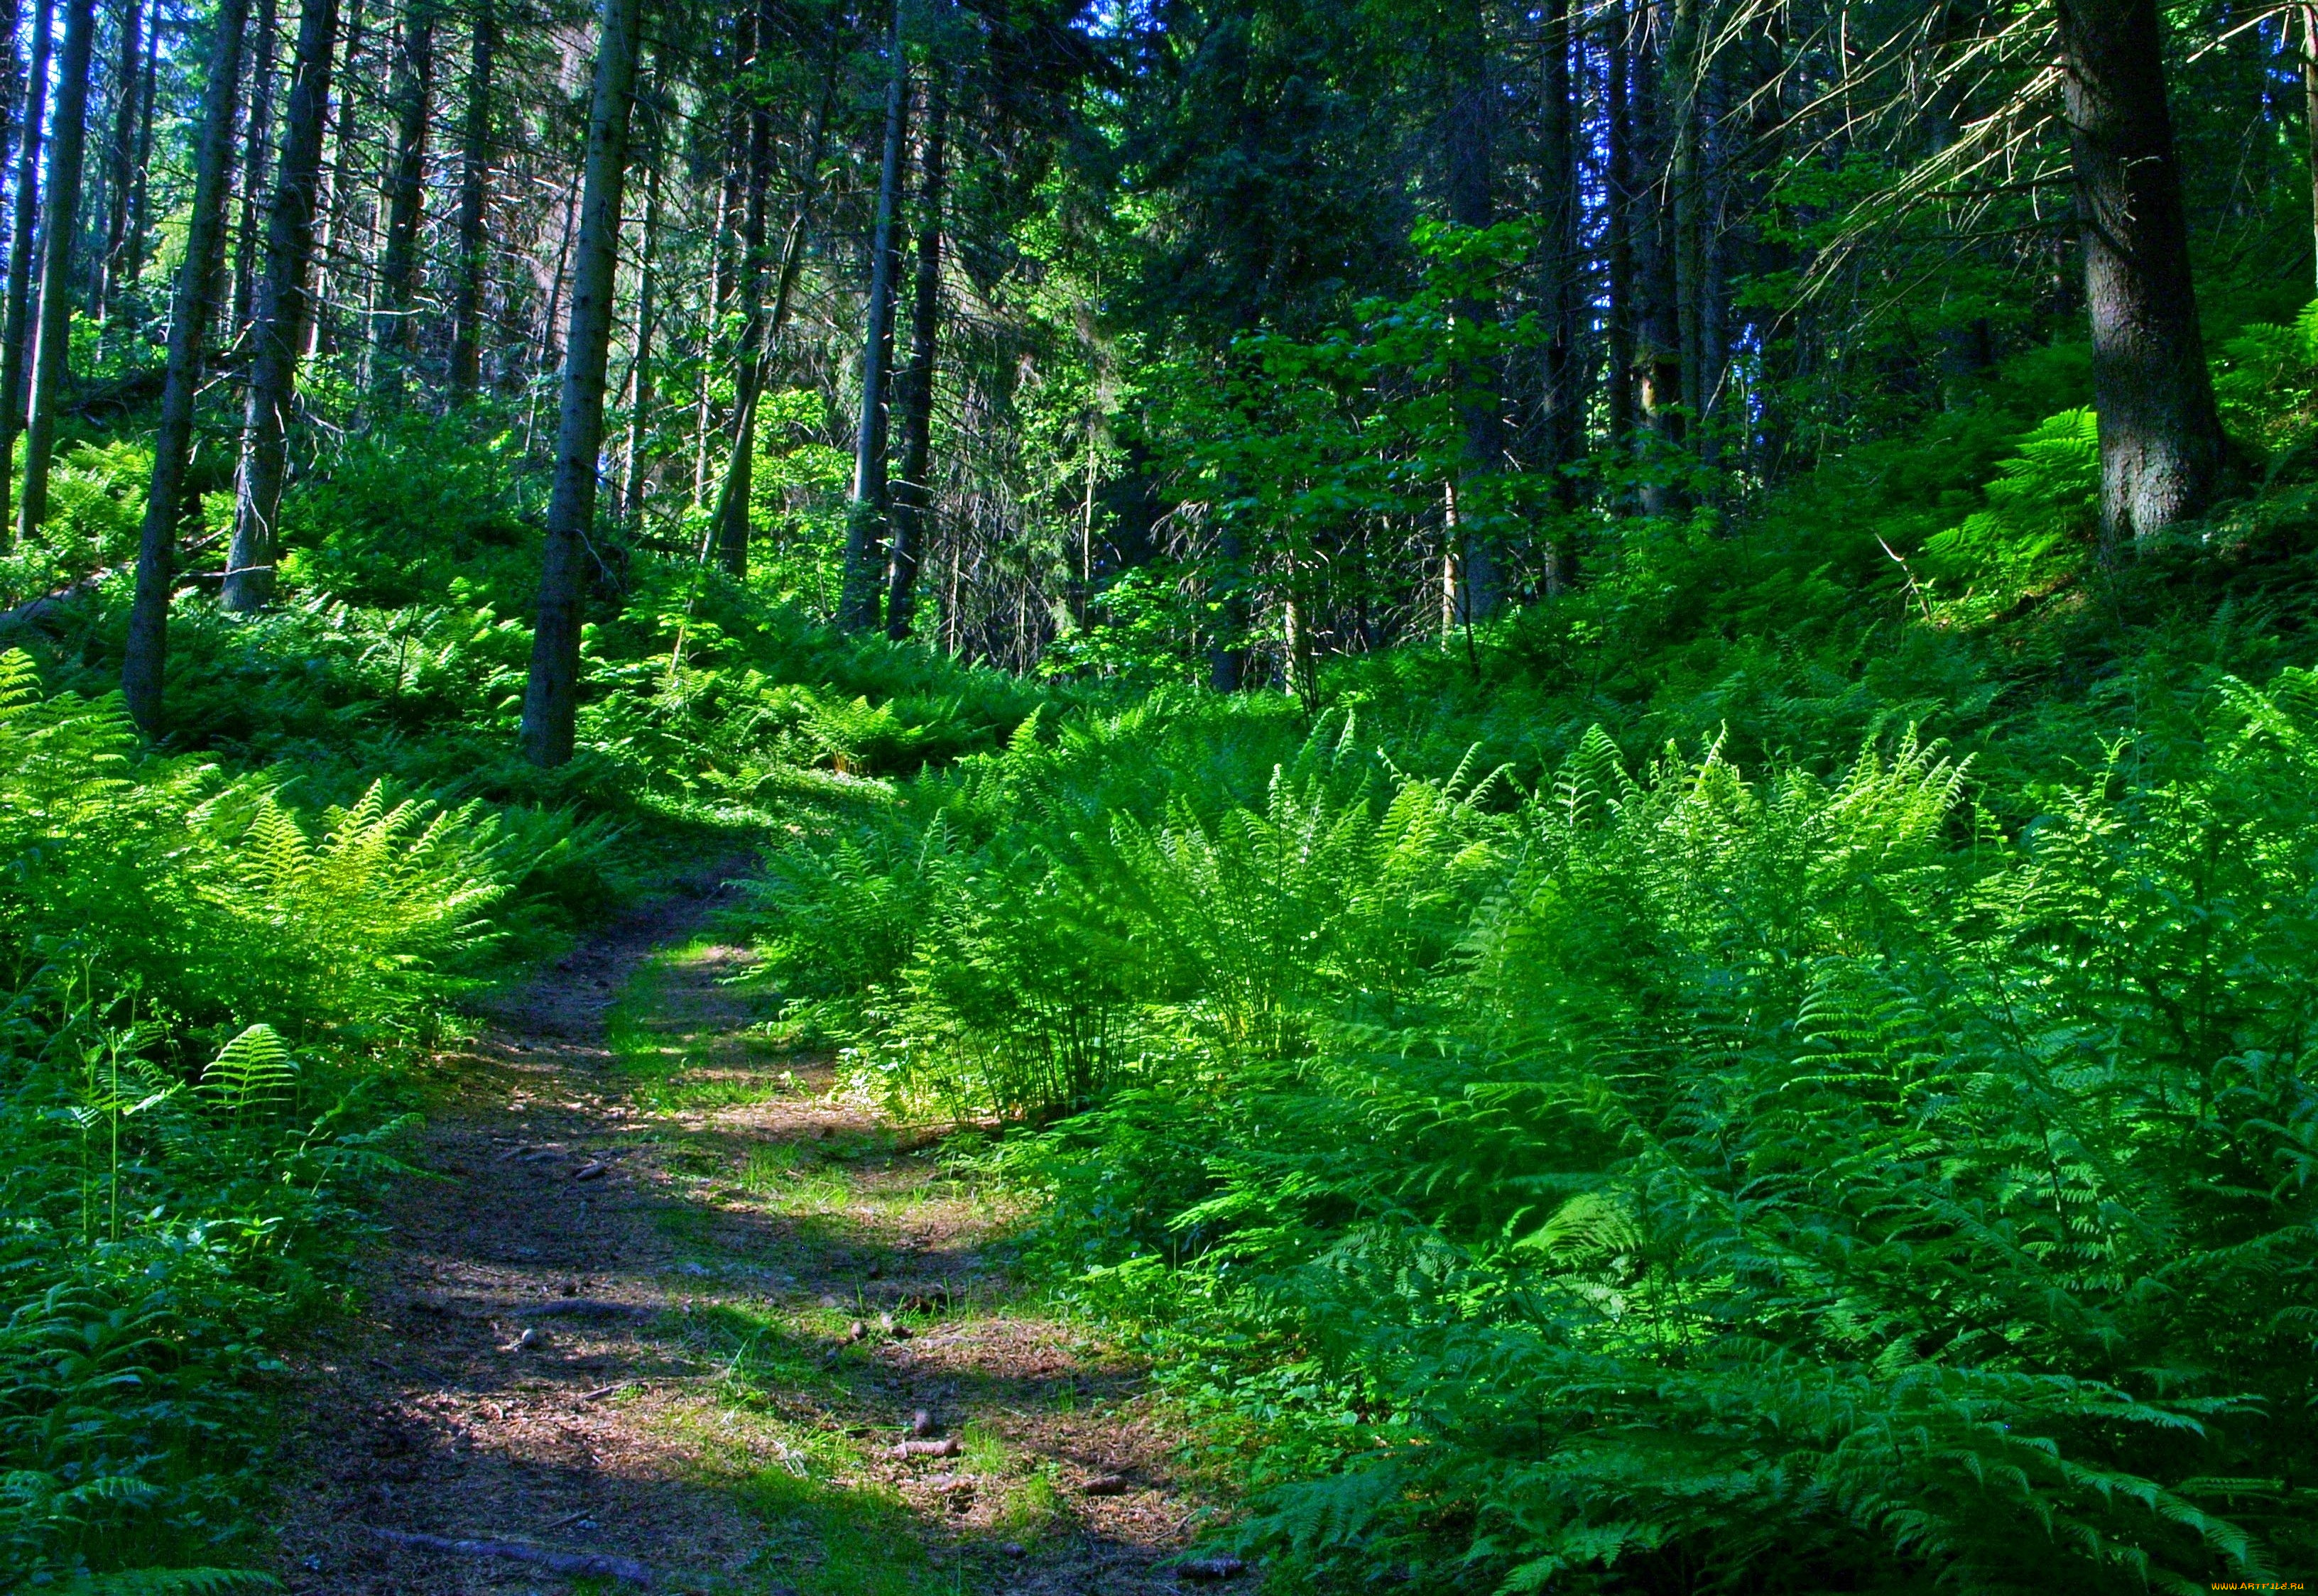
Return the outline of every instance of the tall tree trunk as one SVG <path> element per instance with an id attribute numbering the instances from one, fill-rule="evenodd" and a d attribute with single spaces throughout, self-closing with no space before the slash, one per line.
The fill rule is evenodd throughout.
<path id="1" fill-rule="evenodd" d="M 274 139 L 274 87 L 280 31 L 276 0 L 257 0 L 248 93 L 249 111 L 240 175 L 240 188 L 229 331 L 235 338 L 248 326 L 254 307 L 258 244 L 261 229 L 260 196 L 265 184 L 265 158 Z"/>
<path id="2" fill-rule="evenodd" d="M 2179 177 L 2162 66 L 2162 37 L 2154 0 L 2058 0 L 2066 115 L 2070 124 L 2093 348 L 2094 399 L 2098 420 L 2104 542 L 2111 551 L 2123 551 L 2207 509 L 2224 475 L 2225 451 L 2198 327 Z"/>
<path id="3" fill-rule="evenodd" d="M 130 197 L 135 174 L 136 120 L 149 61 L 141 0 L 128 0 L 121 20 L 120 51 L 114 73 L 115 89 L 112 124 L 105 169 L 105 227 L 103 253 L 94 284 L 90 310 L 101 320 L 106 319 L 117 284 L 128 223 Z M 152 18 L 157 42 L 159 18 Z"/>
<path id="4" fill-rule="evenodd" d="M 1543 15 L 1541 84 L 1541 137 L 1543 310 L 1545 324 L 1545 464 L 1553 473 L 1553 499 L 1566 508 L 1575 507 L 1577 484 L 1568 470 L 1583 456 L 1583 396 L 1577 349 L 1578 335 L 1578 285 L 1582 246 L 1577 158 L 1577 107 L 1573 99 L 1570 65 L 1573 44 L 1569 0 L 1547 0 Z M 1546 587 L 1556 592 L 1569 579 L 1569 551 L 1558 542 L 1547 550 Z"/>
<path id="5" fill-rule="evenodd" d="M 1607 424 L 1613 450 L 1622 455 L 1631 450 L 1636 416 L 1634 379 L 1636 361 L 1636 279 L 1633 238 L 1635 168 L 1630 92 L 1631 73 L 1631 20 L 1625 0 L 1613 0 L 1603 16 L 1606 31 L 1605 68 L 1607 153 L 1605 248 L 1609 297 L 1606 333 Z"/>
<path id="6" fill-rule="evenodd" d="M 2305 102 L 2306 176 L 2310 190 L 2313 224 L 2314 273 L 2318 273 L 2318 3 L 2302 4 L 2298 14 L 2302 24 L 2303 53 L 2301 67 Z"/>
<path id="7" fill-rule="evenodd" d="M 837 623 L 842 632 L 867 632 L 877 626 L 888 505 L 888 435 L 886 390 L 894 293 L 894 229 L 907 93 L 907 62 L 900 35 L 898 0 L 887 39 L 890 72 L 885 105 L 884 145 L 863 359 L 862 390 L 842 581 Z"/>
<path id="8" fill-rule="evenodd" d="M 338 348 L 338 306 L 344 295 L 344 259 L 353 187 L 348 170 L 350 148 L 354 136 L 352 93 L 364 30 L 365 0 L 346 0 L 343 53 L 340 67 L 334 75 L 336 103 L 325 110 L 324 135 L 328 149 L 325 184 L 318 196 L 319 238 L 309 291 L 307 354 L 317 355 Z"/>
<path id="9" fill-rule="evenodd" d="M 482 0 L 473 18 L 471 58 L 462 140 L 460 187 L 452 301 L 453 331 L 449 377 L 454 398 L 472 399 L 481 383 L 481 327 L 484 282 L 488 267 L 487 216 L 492 121 L 491 103 L 495 19 L 490 0 Z"/>
<path id="10" fill-rule="evenodd" d="M 888 637 L 898 641 L 909 637 L 912 627 L 915 587 L 931 516 L 930 439 L 939 340 L 948 95 L 942 75 L 938 70 L 929 73 L 929 118 L 922 156 L 923 171 L 912 291 L 910 360 L 902 375 L 898 396 L 903 421 L 900 478 L 894 485 L 894 507 L 885 624 Z"/>
<path id="11" fill-rule="evenodd" d="M 160 17 L 157 13 L 149 28 L 133 168 L 135 175 L 130 193 L 126 233 L 114 282 L 115 290 L 136 287 L 141 276 L 149 227 L 150 181 L 155 130 L 154 121 L 157 94 Z"/>
<path id="12" fill-rule="evenodd" d="M 42 272 L 25 433 L 25 471 L 17 525 L 19 541 L 30 536 L 45 518 L 58 401 L 69 377 L 69 327 L 72 306 L 71 258 L 78 227 L 78 208 L 85 142 L 87 94 L 93 28 L 93 0 L 67 0 L 66 27 L 58 55 L 57 97 L 49 145 L 47 182 L 48 203 L 43 232 Z"/>
<path id="13" fill-rule="evenodd" d="M 744 575 L 756 431 L 763 389 L 769 381 L 771 358 L 789 319 L 807 226 L 819 195 L 830 119 L 834 104 L 839 57 L 832 42 L 795 205 L 785 237 L 769 314 L 760 313 L 761 284 L 751 279 L 747 303 L 751 325 L 745 328 L 733 447 L 718 501 L 713 532 L 719 538 L 724 569 L 735 577 Z M 761 206 L 751 211 L 757 242 L 749 247 L 751 260 L 761 255 Z"/>
<path id="14" fill-rule="evenodd" d="M 431 106 L 435 0 L 407 0 L 400 27 L 395 85 L 396 141 L 389 184 L 388 219 L 379 270 L 378 303 L 372 327 L 374 381 L 399 390 L 413 344 L 410 315 L 416 276 L 418 238 L 423 211 L 425 146 Z"/>
<path id="15" fill-rule="evenodd" d="M 1671 0 L 1667 55 L 1660 79 L 1669 125 L 1668 199 L 1672 227 L 1676 331 L 1681 365 L 1679 395 L 1688 417 L 1694 419 L 1704 415 L 1704 305 L 1706 291 L 1702 121 L 1703 83 L 1697 0 Z"/>
<path id="16" fill-rule="evenodd" d="M 18 35 L 22 16 L 18 0 L 0 0 L 0 175 L 4 175 L 10 162 L 15 137 L 23 125 L 25 90 L 30 86 L 19 71 Z"/>
<path id="17" fill-rule="evenodd" d="M 1462 368 L 1457 374 L 1464 441 L 1453 534 L 1459 571 L 1457 622 L 1466 626 L 1494 614 L 1502 599 L 1500 520 L 1488 483 L 1502 471 L 1504 443 L 1497 372 L 1486 362 Z M 1495 154 L 1497 86 L 1486 24 L 1486 7 L 1472 0 L 1469 16 L 1460 19 L 1447 135 L 1448 200 L 1452 220 L 1470 229 L 1484 229 L 1495 225 Z M 1496 306 L 1477 298 L 1460 299 L 1452 311 L 1459 320 L 1477 328 L 1495 322 Z"/>
<path id="18" fill-rule="evenodd" d="M 1633 53 L 1635 118 L 1648 135 L 1640 166 L 1634 230 L 1639 268 L 1636 365 L 1641 421 L 1655 447 L 1640 495 L 1645 515 L 1673 516 L 1684 508 L 1684 496 L 1670 477 L 1678 468 L 1687 430 L 1682 407 L 1684 363 L 1674 202 L 1674 145 L 1678 85 L 1670 84 L 1655 40 L 1663 31 L 1645 11 Z M 1645 0 L 1662 9 L 1667 0 Z"/>
<path id="19" fill-rule="evenodd" d="M 523 710 L 521 737 L 526 757 L 540 766 L 567 763 L 574 749 L 586 551 L 593 529 L 605 390 L 615 285 L 627 139 L 636 73 L 642 0 L 604 0 L 594 74 L 583 199 L 562 395 L 557 458 L 549 511 L 534 647 Z"/>
<path id="20" fill-rule="evenodd" d="M 642 459 L 650 431 L 649 417 L 655 397 L 651 360 L 657 308 L 657 265 L 661 219 L 661 188 L 665 160 L 666 112 L 656 95 L 648 97 L 651 113 L 650 145 L 646 160 L 647 189 L 642 223 L 634 344 L 627 393 L 628 426 L 616 509 L 622 520 L 632 525 L 641 521 L 645 480 Z"/>
<path id="21" fill-rule="evenodd" d="M 286 108 L 278 173 L 268 219 L 264 274 L 256 296 L 252 329 L 253 349 L 231 541 L 221 602 L 228 611 L 252 612 L 266 604 L 274 590 L 276 522 L 286 464 L 288 426 L 310 304 L 309 272 L 315 238 L 316 210 L 337 17 L 337 0 L 304 0 Z"/>
<path id="22" fill-rule="evenodd" d="M 166 368 L 122 668 L 124 698 L 135 722 L 150 736 L 160 729 L 166 626 L 203 345 L 219 284 L 232 161 L 235 113 L 248 0 L 220 0 L 212 18 L 214 42 L 208 69 L 185 254 L 175 283 Z"/>
<path id="23" fill-rule="evenodd" d="M 775 25 L 768 4 L 761 0 L 745 37 L 750 55 L 744 67 L 744 80 L 750 83 L 746 169 L 738 276 L 743 326 L 736 359 L 737 384 L 732 446 L 717 503 L 714 533 L 721 568 L 736 580 L 746 575 L 757 412 L 763 372 L 768 190 L 773 157 L 768 85 L 759 80 L 763 58 L 769 50 Z"/>
<path id="24" fill-rule="evenodd" d="M 16 171 L 4 328 L 0 327 L 0 525 L 7 525 L 7 498 L 13 488 L 13 451 L 24 417 L 33 256 L 37 247 L 40 205 L 40 168 L 46 123 L 45 111 L 53 28 L 52 0 L 39 0 L 24 104 L 23 130 Z"/>

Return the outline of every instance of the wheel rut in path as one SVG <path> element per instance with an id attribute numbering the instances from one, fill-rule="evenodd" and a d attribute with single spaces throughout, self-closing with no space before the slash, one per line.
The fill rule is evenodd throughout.
<path id="1" fill-rule="evenodd" d="M 300 1354 L 279 1573 L 304 1596 L 439 1596 L 630 1588 L 647 1571 L 660 1590 L 867 1596 L 973 1592 L 1125 1596 L 1182 1589 L 1167 1560 L 1195 1538 L 1209 1507 L 1145 1389 L 1144 1369 L 1080 1325 L 1039 1312 L 987 1250 L 1011 1216 L 1003 1198 L 946 1160 L 939 1137 L 831 1100 L 829 1070 L 751 1046 L 752 1000 L 726 982 L 749 956 L 701 934 L 716 907 L 718 872 L 562 960 L 491 1015 L 474 1042 L 436 1061 L 417 1179 L 397 1192 L 356 1312 L 319 1329 Z"/>

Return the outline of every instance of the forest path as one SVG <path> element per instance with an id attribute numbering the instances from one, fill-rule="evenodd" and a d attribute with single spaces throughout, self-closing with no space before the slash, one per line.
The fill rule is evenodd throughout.
<path id="1" fill-rule="evenodd" d="M 544 973 L 438 1067 L 419 1164 L 436 1178 L 403 1183 L 357 1313 L 320 1331 L 294 1371 L 301 1415 L 279 1572 L 303 1596 L 436 1596 L 637 1588 L 812 1596 L 1128 1596 L 1181 1588 L 1163 1559 L 1187 1544 L 1204 1513 L 1130 1358 L 1024 1301 L 988 1249 L 1009 1216 L 1002 1198 L 944 1159 L 939 1138 L 829 1101 L 830 1072 L 751 1047 L 755 1006 L 724 982 L 750 955 L 700 933 L 716 908 L 715 872 L 689 897 L 640 912 Z M 396 1535 L 520 1547 L 533 1556 L 480 1556 Z M 894 1451 L 918 1439 L 957 1443 L 954 1455 Z"/>

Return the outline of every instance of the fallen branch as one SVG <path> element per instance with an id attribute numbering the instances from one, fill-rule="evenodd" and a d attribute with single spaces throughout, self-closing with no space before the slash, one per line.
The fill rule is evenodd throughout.
<path id="1" fill-rule="evenodd" d="M 418 1532 L 400 1531 L 370 1527 L 371 1535 L 390 1544 L 478 1558 L 494 1558 L 529 1564 L 562 1574 L 606 1576 L 649 1587 L 657 1583 L 657 1574 L 646 1565 L 633 1559 L 607 1554 L 564 1552 L 496 1539 L 458 1539 Z"/>

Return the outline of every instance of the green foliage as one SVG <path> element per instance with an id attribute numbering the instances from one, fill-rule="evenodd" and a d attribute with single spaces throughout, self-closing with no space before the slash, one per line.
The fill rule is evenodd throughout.
<path id="1" fill-rule="evenodd" d="M 478 811 L 389 800 L 377 785 L 352 806 L 302 816 L 274 781 L 141 753 L 116 703 L 40 695 L 31 660 L 0 655 L 0 951 L 11 991 L 0 1027 L 0 1277 L 8 1282 L 0 1329 L 0 1545 L 11 1574 L 86 1590 L 227 1591 L 263 1581 L 183 1565 L 228 1550 L 265 1493 L 255 1377 L 274 1365 L 270 1345 L 316 1302 L 328 1271 L 367 1228 L 359 1204 L 397 1168 L 389 1148 L 407 1122 L 380 1102 L 373 1072 L 396 1039 L 429 1027 L 484 942 L 479 916 L 503 893 L 502 839 Z"/>
<path id="2" fill-rule="evenodd" d="M 1934 586 L 1921 596 L 1927 613 L 1954 625 L 1983 624 L 2013 610 L 2023 602 L 2044 596 L 2081 571 L 2098 531 L 2099 476 L 2096 417 L 2089 408 L 2077 408 L 2050 417 L 2019 441 L 2017 454 L 1999 464 L 1999 476 L 1987 487 L 1987 507 L 1925 542 L 1923 561 Z M 1952 597 L 1938 596 L 1941 582 L 1960 589 Z"/>

